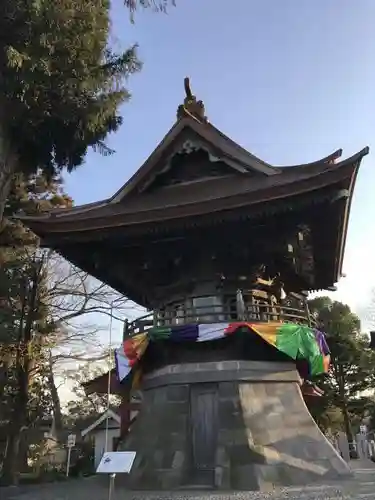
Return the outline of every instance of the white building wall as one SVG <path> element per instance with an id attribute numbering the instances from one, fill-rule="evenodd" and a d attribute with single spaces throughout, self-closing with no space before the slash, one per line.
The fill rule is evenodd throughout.
<path id="1" fill-rule="evenodd" d="M 98 429 L 93 431 L 94 435 L 94 440 L 95 446 L 94 444 L 95 454 L 95 470 L 99 464 L 104 452 L 107 451 L 113 451 L 113 439 L 120 437 L 120 428 L 116 429 L 108 429 L 108 445 L 107 450 L 105 450 L 106 438 L 106 433 L 105 429 Z"/>

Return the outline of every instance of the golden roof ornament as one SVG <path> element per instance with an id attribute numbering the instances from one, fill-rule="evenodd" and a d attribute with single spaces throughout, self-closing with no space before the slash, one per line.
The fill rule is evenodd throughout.
<path id="1" fill-rule="evenodd" d="M 187 76 L 184 80 L 184 84 L 185 92 L 186 96 L 183 104 L 179 105 L 177 112 L 177 119 L 180 119 L 185 116 L 190 116 L 201 122 L 208 122 L 207 118 L 205 115 L 205 109 L 204 104 L 202 100 L 197 101 L 196 96 L 192 94 L 190 86 L 190 81 Z"/>

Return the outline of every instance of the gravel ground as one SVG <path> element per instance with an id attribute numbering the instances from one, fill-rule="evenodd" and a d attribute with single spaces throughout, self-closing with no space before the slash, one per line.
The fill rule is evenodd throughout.
<path id="1" fill-rule="evenodd" d="M 122 490 L 114 491 L 111 500 L 255 500 L 259 499 L 282 500 L 329 500 L 348 499 L 352 500 L 359 499 L 375 499 L 375 469 L 360 469 L 358 465 L 355 479 L 340 484 L 316 485 L 299 488 L 288 488 L 267 493 L 251 492 L 232 492 L 224 493 L 192 491 L 184 492 L 133 492 Z M 0 489 L 0 500 L 109 500 L 108 489 L 97 477 L 81 480 L 73 480 L 66 483 L 56 483 L 52 485 L 35 486 L 19 490 L 15 488 Z"/>

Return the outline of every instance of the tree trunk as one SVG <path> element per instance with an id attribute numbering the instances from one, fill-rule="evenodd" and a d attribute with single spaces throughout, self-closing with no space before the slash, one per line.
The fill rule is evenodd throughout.
<path id="1" fill-rule="evenodd" d="M 53 371 L 52 356 L 50 352 L 49 363 L 49 368 L 48 379 L 49 387 L 51 392 L 51 396 L 53 407 L 53 414 L 54 418 L 55 428 L 57 435 L 56 437 L 60 437 L 63 427 L 61 406 L 58 391 L 55 383 Z"/>
<path id="2" fill-rule="evenodd" d="M 343 417 L 345 430 L 346 435 L 349 443 L 354 441 L 353 440 L 353 435 L 349 416 L 346 403 L 344 401 L 341 408 L 341 409 Z"/>
<path id="3" fill-rule="evenodd" d="M 16 471 L 17 471 L 17 463 L 19 450 L 20 438 L 20 434 L 14 430 L 8 437 L 7 441 L 6 452 L 3 464 L 2 476 L 1 481 L 3 486 L 8 486 L 12 485 L 15 486 L 19 484 L 19 476 Z"/>
<path id="4" fill-rule="evenodd" d="M 339 374 L 338 381 L 339 389 L 340 405 L 344 423 L 345 431 L 348 441 L 349 442 L 353 442 L 353 434 L 351 426 L 350 419 L 347 406 L 347 402 L 345 394 L 345 377 L 342 365 L 338 363 L 338 376 Z"/>
<path id="5" fill-rule="evenodd" d="M 10 147 L 6 143 L 5 137 L 0 137 L 0 234 L 1 234 L 3 223 L 3 217 L 6 203 L 9 192 L 10 191 L 12 178 L 16 171 L 16 167 L 17 163 L 15 155 L 11 153 Z M 0 132 L 1 135 L 1 129 Z"/>
<path id="6" fill-rule="evenodd" d="M 3 399 L 7 385 L 8 373 L 9 368 L 9 364 L 7 361 L 3 361 L 2 367 L 1 365 L 0 368 L 0 401 Z"/>
<path id="7" fill-rule="evenodd" d="M 21 433 L 25 427 L 27 410 L 28 396 L 28 374 L 26 371 L 24 366 L 19 365 L 17 369 L 18 392 L 14 400 L 14 404 L 11 421 L 8 428 L 8 434 L 6 454 L 4 459 L 2 475 L 2 482 L 7 485 L 17 485 L 19 480 L 19 458 L 21 438 Z"/>
<path id="8" fill-rule="evenodd" d="M 27 428 L 28 424 L 29 380 L 31 366 L 29 352 L 28 348 L 32 339 L 33 329 L 37 298 L 41 265 L 36 263 L 32 279 L 32 284 L 29 288 L 29 279 L 25 279 L 24 295 L 22 298 L 22 312 L 20 320 L 19 333 L 19 340 L 17 349 L 16 362 L 17 393 L 14 399 L 14 403 L 11 420 L 9 425 L 7 449 L 6 455 L 3 463 L 2 482 L 7 485 L 17 485 L 19 480 L 19 461 L 21 438 L 21 433 Z"/>
<path id="9" fill-rule="evenodd" d="M 18 469 L 21 472 L 27 472 L 29 468 L 28 466 L 29 444 L 29 437 L 27 432 L 21 432 L 21 436 L 19 448 L 19 452 Z"/>

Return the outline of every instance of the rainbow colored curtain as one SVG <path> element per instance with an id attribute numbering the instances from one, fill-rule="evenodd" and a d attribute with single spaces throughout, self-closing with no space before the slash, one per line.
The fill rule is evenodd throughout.
<path id="1" fill-rule="evenodd" d="M 306 360 L 309 365 L 310 373 L 312 377 L 328 372 L 330 362 L 329 349 L 323 333 L 317 330 L 306 326 L 290 323 L 271 323 L 257 323 L 251 324 L 251 329 L 268 343 L 294 360 Z"/>
<path id="2" fill-rule="evenodd" d="M 311 377 L 319 375 L 328 371 L 330 362 L 329 349 L 323 333 L 315 329 L 305 326 L 291 323 L 271 322 L 258 323 L 240 322 L 227 323 L 199 324 L 177 325 L 169 327 L 153 327 L 145 333 L 139 334 L 125 341 L 122 347 L 115 351 L 116 364 L 118 376 L 120 381 L 124 380 L 143 355 L 150 341 L 160 340 L 176 342 L 202 342 L 216 340 L 243 331 L 260 336 L 263 340 L 294 360 L 305 360 L 308 365 L 308 370 Z"/>

